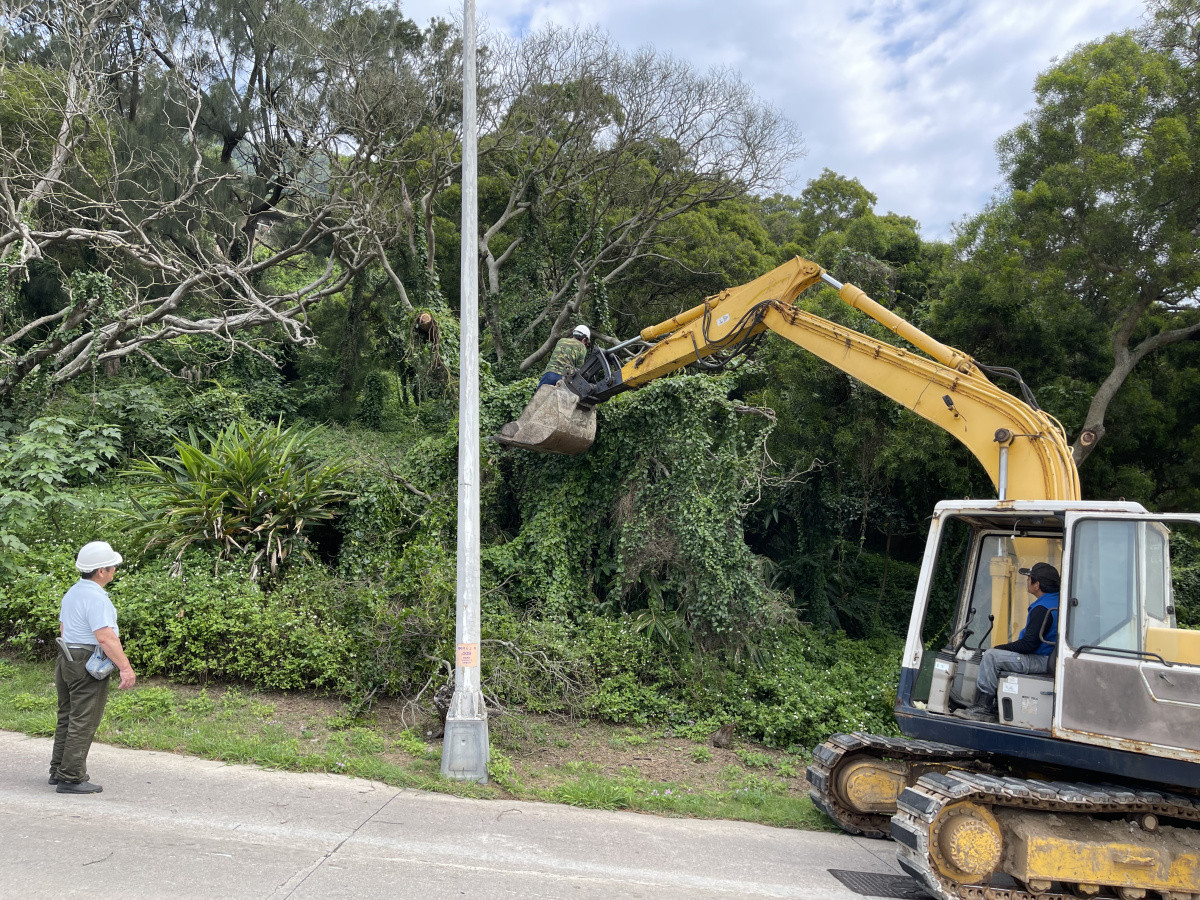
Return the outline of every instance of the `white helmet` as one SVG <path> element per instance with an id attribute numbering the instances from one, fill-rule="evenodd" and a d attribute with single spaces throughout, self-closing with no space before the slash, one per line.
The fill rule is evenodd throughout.
<path id="1" fill-rule="evenodd" d="M 572 333 L 572 336 L 584 340 L 590 341 L 591 337 L 590 329 L 586 325 L 581 324 L 577 325 Z"/>
<path id="2" fill-rule="evenodd" d="M 83 546 L 78 553 L 75 564 L 77 569 L 82 573 L 95 571 L 102 568 L 120 565 L 124 558 L 105 541 L 93 541 Z"/>

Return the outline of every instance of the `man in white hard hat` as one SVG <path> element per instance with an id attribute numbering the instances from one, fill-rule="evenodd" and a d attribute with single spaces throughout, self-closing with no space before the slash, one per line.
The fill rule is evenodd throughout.
<path id="1" fill-rule="evenodd" d="M 580 368 L 586 359 L 591 340 L 590 330 L 586 325 L 578 324 L 570 336 L 559 341 L 552 352 L 550 361 L 537 386 L 557 384 L 569 370 Z"/>
<path id="2" fill-rule="evenodd" d="M 87 668 L 88 661 L 99 647 L 117 668 L 122 690 L 133 687 L 137 679 L 120 642 L 116 611 L 105 588 L 113 579 L 123 557 L 105 541 L 93 541 L 80 548 L 75 564 L 82 577 L 65 594 L 61 602 L 59 653 L 55 668 L 55 681 L 58 698 L 58 714 L 48 784 L 56 785 L 59 793 L 82 794 L 99 793 L 103 788 L 89 780 L 86 763 L 92 741 L 102 718 L 109 690 L 109 673 L 98 679 Z"/>

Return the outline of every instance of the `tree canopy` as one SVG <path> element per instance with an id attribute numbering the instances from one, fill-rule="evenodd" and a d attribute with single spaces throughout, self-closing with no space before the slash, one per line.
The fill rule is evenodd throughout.
<path id="1" fill-rule="evenodd" d="M 963 249 L 986 268 L 1009 268 L 998 257 L 1009 256 L 1023 268 L 1029 289 L 1005 283 L 1026 299 L 1042 329 L 1057 329 L 1048 343 L 1087 349 L 1065 361 L 1066 374 L 1089 383 L 1090 400 L 1080 420 L 1072 421 L 1075 461 L 1083 463 L 1106 433 L 1110 405 L 1137 365 L 1152 353 L 1200 334 L 1200 117 L 1200 79 L 1195 60 L 1196 30 L 1194 9 L 1190 27 L 1181 15 L 1187 4 L 1160 4 L 1144 33 L 1115 35 L 1080 48 L 1040 76 L 1035 87 L 1036 106 L 1027 121 L 1002 138 L 997 147 L 1010 190 L 995 206 L 963 229 Z M 1057 352 L 1043 340 L 1034 344 L 1048 355 Z"/>

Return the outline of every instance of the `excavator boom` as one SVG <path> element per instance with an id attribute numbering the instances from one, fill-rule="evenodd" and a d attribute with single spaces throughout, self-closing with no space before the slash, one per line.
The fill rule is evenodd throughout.
<path id="1" fill-rule="evenodd" d="M 817 264 L 796 257 L 751 282 L 724 291 L 666 321 L 643 330 L 637 340 L 646 347 L 624 363 L 611 351 L 595 349 L 582 370 L 563 379 L 577 401 L 556 394 L 542 397 L 545 387 L 516 422 L 508 424 L 495 439 L 509 445 L 545 452 L 580 452 L 590 445 L 594 429 L 594 406 L 620 392 L 637 388 L 688 365 L 731 352 L 767 330 L 778 333 L 944 429 L 968 447 L 987 472 L 1002 499 L 1079 499 L 1079 479 L 1063 427 L 1052 417 L 994 385 L 970 356 L 938 342 L 852 285 L 838 284 Z M 800 309 L 795 302 L 807 289 L 824 282 L 836 288 L 844 303 L 867 314 L 931 358 L 870 337 Z"/>

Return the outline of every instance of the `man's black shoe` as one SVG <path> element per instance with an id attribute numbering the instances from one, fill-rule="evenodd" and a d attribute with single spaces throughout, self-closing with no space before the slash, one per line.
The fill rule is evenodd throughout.
<path id="1" fill-rule="evenodd" d="M 59 784 L 59 779 L 53 776 L 49 776 L 47 784 L 53 786 Z"/>
<path id="2" fill-rule="evenodd" d="M 59 793 L 89 794 L 102 792 L 103 788 L 99 785 L 86 781 L 78 783 L 64 782 L 60 782 L 55 790 Z"/>

